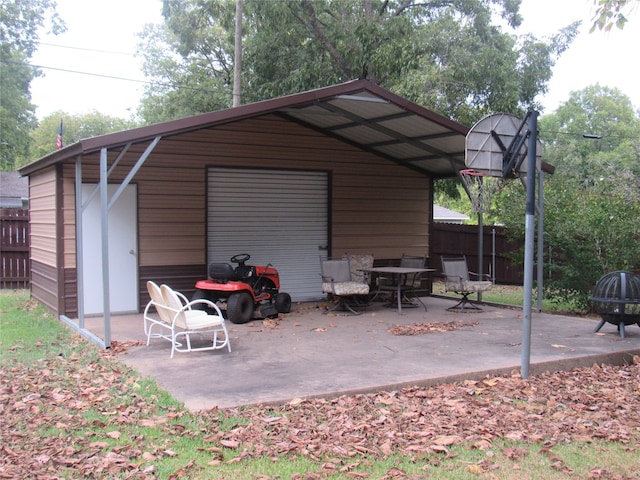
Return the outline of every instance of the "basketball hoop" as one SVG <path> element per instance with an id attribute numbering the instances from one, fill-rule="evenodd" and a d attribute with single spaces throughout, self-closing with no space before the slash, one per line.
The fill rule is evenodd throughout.
<path id="1" fill-rule="evenodd" d="M 493 195 L 500 187 L 502 183 L 502 178 L 494 177 L 482 172 L 472 169 L 464 169 L 459 171 L 463 186 L 469 197 L 472 203 L 474 213 L 483 212 L 490 207 L 491 199 Z"/>
<path id="2" fill-rule="evenodd" d="M 525 177 L 528 169 L 528 162 L 524 161 L 527 157 L 528 147 L 527 136 L 529 132 L 525 122 L 528 117 L 523 120 L 514 115 L 503 113 L 499 113 L 486 116 L 475 124 L 466 135 L 465 144 L 465 162 L 466 168 L 482 172 L 489 176 L 511 178 Z M 536 136 L 536 171 L 540 171 L 541 167 L 542 144 Z"/>

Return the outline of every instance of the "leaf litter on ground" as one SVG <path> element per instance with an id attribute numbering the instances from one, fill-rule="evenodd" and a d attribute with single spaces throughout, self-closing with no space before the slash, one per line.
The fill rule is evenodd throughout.
<path id="1" fill-rule="evenodd" d="M 171 446 L 175 436 L 196 437 L 211 455 L 211 465 L 240 462 L 252 458 L 301 455 L 325 465 L 358 463 L 361 456 L 379 459 L 394 455 L 416 458 L 449 455 L 452 448 L 463 445 L 486 452 L 501 440 L 540 445 L 540 453 L 549 456 L 553 469 L 569 472 L 561 459 L 553 458 L 552 447 L 559 443 L 603 441 L 616 442 L 633 452 L 640 452 L 640 358 L 635 357 L 632 365 L 618 366 L 599 365 L 562 372 L 548 372 L 523 380 L 518 373 L 427 387 L 414 387 L 368 394 L 344 395 L 333 398 L 295 399 L 284 405 L 213 409 L 192 413 L 178 407 L 160 410 L 154 401 L 139 394 L 141 378 L 118 362 L 116 353 L 126 350 L 127 344 L 116 344 L 114 351 L 106 351 L 92 359 L 78 353 L 41 360 L 32 365 L 3 365 L 0 369 L 0 413 L 1 417 L 0 478 L 36 478 L 93 477 L 154 478 L 154 461 L 179 455 Z M 162 439 L 141 434 L 125 435 L 133 426 L 158 429 Z M 504 456 L 516 460 L 528 454 L 521 448 L 505 448 Z M 201 467 L 186 458 L 179 473 L 187 475 Z M 595 466 L 589 478 L 608 478 L 605 470 Z M 478 474 L 496 467 L 483 463 L 473 467 Z M 199 425 L 196 429 L 185 426 L 189 417 Z M 424 326 L 414 325 L 412 335 Z"/>

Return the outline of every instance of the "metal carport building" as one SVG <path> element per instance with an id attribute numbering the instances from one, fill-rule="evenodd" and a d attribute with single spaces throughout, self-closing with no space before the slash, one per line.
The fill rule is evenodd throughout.
<path id="1" fill-rule="evenodd" d="M 212 261 L 227 261 L 232 254 L 248 252 L 256 263 L 271 262 L 281 271 L 284 289 L 298 302 L 321 297 L 318 255 L 340 255 L 344 253 L 373 253 L 377 260 L 392 261 L 403 254 L 428 255 L 434 179 L 454 176 L 463 168 L 466 127 L 426 109 L 363 79 L 187 118 L 81 140 L 23 167 L 20 173 L 29 177 L 30 197 L 32 296 L 83 332 L 85 315 L 103 315 L 107 324 L 112 313 L 139 312 L 147 301 L 146 280 L 156 280 L 188 292 L 197 280 L 206 276 L 206 265 Z M 109 334 L 99 342 L 109 347 Z"/>

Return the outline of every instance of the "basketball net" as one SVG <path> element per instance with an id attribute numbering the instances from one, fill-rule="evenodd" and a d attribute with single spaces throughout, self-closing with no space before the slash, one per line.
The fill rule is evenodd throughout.
<path id="1" fill-rule="evenodd" d="M 459 170 L 460 176 L 464 187 L 472 203 L 474 213 L 485 212 L 490 208 L 492 195 L 499 189 L 504 179 L 487 175 L 473 169 Z"/>

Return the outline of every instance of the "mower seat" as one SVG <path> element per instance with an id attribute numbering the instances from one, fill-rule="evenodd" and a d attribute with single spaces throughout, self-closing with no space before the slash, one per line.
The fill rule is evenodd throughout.
<path id="1" fill-rule="evenodd" d="M 209 277 L 213 280 L 219 283 L 226 283 L 229 281 L 237 281 L 237 276 L 232 265 L 228 263 L 211 263 L 209 266 Z"/>

